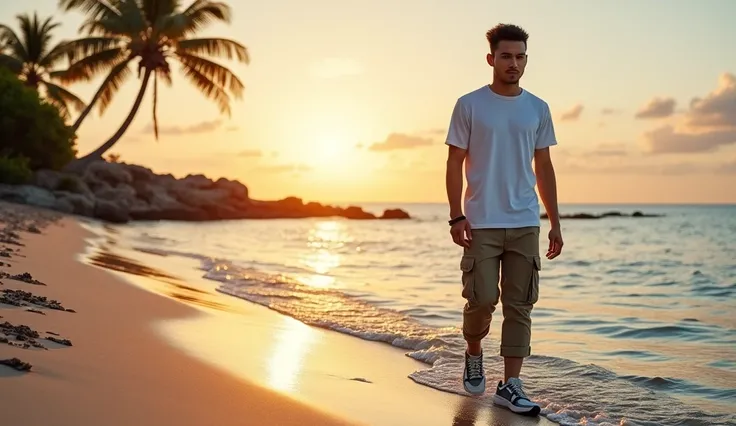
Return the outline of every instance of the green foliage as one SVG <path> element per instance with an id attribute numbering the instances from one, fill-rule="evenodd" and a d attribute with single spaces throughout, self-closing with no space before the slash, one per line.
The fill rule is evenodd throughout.
<path id="1" fill-rule="evenodd" d="M 27 158 L 21 156 L 12 158 L 7 156 L 0 156 L 0 183 L 15 185 L 29 183 L 32 177 L 32 172 L 29 166 L 29 162 Z"/>
<path id="2" fill-rule="evenodd" d="M 16 16 L 18 32 L 0 22 L 0 65 L 9 69 L 29 86 L 33 87 L 37 90 L 42 88 L 46 101 L 55 105 L 61 111 L 63 118 L 69 118 L 71 108 L 81 111 L 86 108 L 86 104 L 74 94 L 57 83 L 63 83 L 62 78 L 64 74 L 60 67 L 68 62 L 68 43 L 64 40 L 52 46 L 53 34 L 61 24 L 54 22 L 52 16 L 41 20 L 35 11 L 32 16 L 28 14 L 21 14 Z"/>
<path id="3" fill-rule="evenodd" d="M 41 99 L 36 91 L 24 85 L 12 72 L 0 67 L 0 155 L 9 158 L 25 157 L 28 161 L 27 165 L 30 170 L 45 169 L 58 170 L 76 157 L 74 130 L 65 124 L 57 108 Z"/>

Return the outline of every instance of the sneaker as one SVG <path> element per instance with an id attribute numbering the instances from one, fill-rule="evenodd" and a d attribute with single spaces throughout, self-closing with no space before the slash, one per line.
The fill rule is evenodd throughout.
<path id="1" fill-rule="evenodd" d="M 483 355 L 473 356 L 469 355 L 466 350 L 465 355 L 465 366 L 463 376 L 464 389 L 469 393 L 475 395 L 483 394 L 485 390 L 486 381 L 483 363 Z"/>
<path id="2" fill-rule="evenodd" d="M 524 415 L 535 416 L 539 414 L 541 410 L 540 406 L 530 400 L 523 390 L 522 381 L 517 378 L 510 378 L 506 384 L 501 381 L 499 381 L 495 395 L 493 397 L 493 402 L 498 405 L 503 406 L 515 413 Z"/>

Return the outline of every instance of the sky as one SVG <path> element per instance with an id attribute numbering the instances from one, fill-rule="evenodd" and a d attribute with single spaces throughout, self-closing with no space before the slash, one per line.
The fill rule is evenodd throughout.
<path id="1" fill-rule="evenodd" d="M 731 41 L 736 40 L 736 28 L 730 20 L 736 13 L 734 0 L 683 1 L 627 0 L 492 1 L 488 0 L 376 0 L 369 2 L 353 0 L 291 0 L 231 1 L 233 22 L 210 26 L 201 34 L 235 39 L 249 48 L 250 65 L 219 61 L 235 72 L 246 86 L 243 99 L 233 101 L 231 116 L 223 115 L 174 68 L 173 87 L 159 86 L 159 141 L 153 136 L 151 89 L 130 129 L 111 151 L 127 161 L 180 177 L 191 173 L 239 180 L 248 186 L 253 199 L 278 199 L 290 196 L 321 202 L 445 202 L 445 137 L 455 99 L 490 82 L 493 74 L 485 59 L 488 48 L 484 32 L 498 23 L 515 23 L 530 32 L 528 66 L 520 84 L 550 104 L 559 145 L 552 149 L 560 203 L 736 203 L 736 59 Z M 78 131 L 79 154 L 90 152 L 117 131 L 132 106 L 141 81 L 130 78 L 102 116 L 95 110 Z M 0 2 L 0 21 L 16 28 L 15 14 L 35 11 L 63 23 L 56 33 L 58 40 L 79 37 L 80 12 L 59 12 L 55 0 Z M 68 89 L 89 101 L 103 77 Z"/>

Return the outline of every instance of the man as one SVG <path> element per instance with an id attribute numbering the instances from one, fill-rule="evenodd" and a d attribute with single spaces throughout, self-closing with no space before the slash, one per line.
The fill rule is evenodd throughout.
<path id="1" fill-rule="evenodd" d="M 489 332 L 492 317 L 500 298 L 503 308 L 500 355 L 504 358 L 505 376 L 497 385 L 492 401 L 517 413 L 537 416 L 541 408 L 525 394 L 519 376 L 524 358 L 530 355 L 531 326 L 530 313 L 539 296 L 540 244 L 540 221 L 539 202 L 535 189 L 537 185 L 550 222 L 549 247 L 545 257 L 551 260 L 560 254 L 563 246 L 557 203 L 555 173 L 548 149 L 557 143 L 549 107 L 545 102 L 519 86 L 527 63 L 527 33 L 518 26 L 500 24 L 487 32 L 486 37 L 491 49 L 486 61 L 493 69 L 493 82 L 458 98 L 453 111 L 446 142 L 449 147 L 446 169 L 446 187 L 450 209 L 451 236 L 454 242 L 464 248 L 460 264 L 462 275 L 462 295 L 466 300 L 463 312 L 463 335 L 467 343 L 463 376 L 464 389 L 472 394 L 481 394 L 486 390 L 481 341 Z M 463 177 L 463 162 L 468 186 L 462 203 Z"/>

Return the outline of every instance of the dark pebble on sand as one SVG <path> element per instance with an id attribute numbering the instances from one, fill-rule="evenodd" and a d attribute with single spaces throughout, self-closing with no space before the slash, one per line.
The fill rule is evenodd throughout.
<path id="1" fill-rule="evenodd" d="M 10 359 L 0 360 L 0 364 L 8 366 L 15 369 L 19 371 L 30 371 L 32 367 L 31 363 L 24 362 L 17 358 Z"/>
<path id="2" fill-rule="evenodd" d="M 31 274 L 27 272 L 23 272 L 25 273 L 15 275 L 11 275 L 7 278 L 14 280 L 23 282 L 36 285 L 45 285 L 43 286 L 47 285 L 33 278 Z"/>
<path id="3" fill-rule="evenodd" d="M 30 292 L 19 290 L 6 289 L 1 292 L 5 294 L 0 297 L 0 303 L 9 304 L 15 306 L 27 306 L 22 302 L 25 302 L 50 309 L 62 311 L 72 312 L 73 310 L 65 308 L 61 303 L 55 300 L 49 300 L 43 296 L 37 296 Z"/>
<path id="4" fill-rule="evenodd" d="M 47 337 L 47 339 L 51 341 L 62 345 L 69 346 L 71 347 L 72 346 L 72 342 L 70 340 L 66 339 L 62 339 L 54 337 Z"/>

